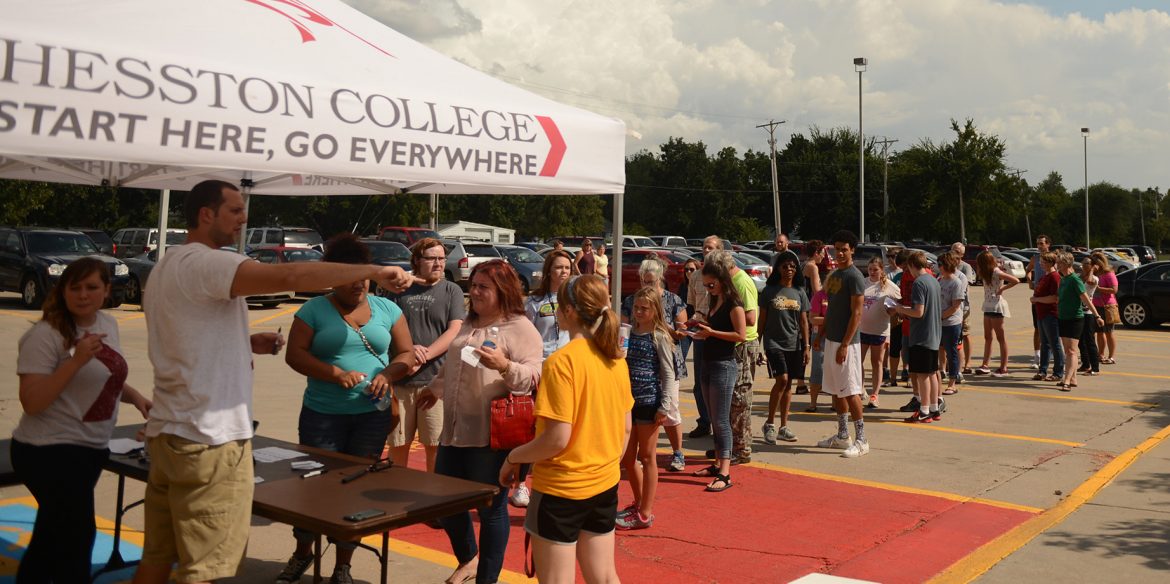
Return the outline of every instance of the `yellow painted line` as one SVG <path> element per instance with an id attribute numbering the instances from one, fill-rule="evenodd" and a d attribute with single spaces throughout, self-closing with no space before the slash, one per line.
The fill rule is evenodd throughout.
<path id="1" fill-rule="evenodd" d="M 298 307 L 294 308 L 290 308 L 268 316 L 257 319 L 250 322 L 250 327 L 254 327 L 256 326 L 294 312 L 300 308 Z"/>
<path id="2" fill-rule="evenodd" d="M 135 314 L 128 316 L 120 317 L 116 319 L 119 322 L 123 322 L 133 320 L 142 319 L 146 318 L 144 313 L 138 313 L 140 314 Z"/>
<path id="3" fill-rule="evenodd" d="M 458 566 L 458 560 L 451 554 L 442 552 L 426 547 L 391 538 L 389 545 L 390 550 L 395 553 L 454 569 Z M 523 574 L 507 570 L 502 570 L 498 582 L 513 584 L 528 584 L 537 582 L 537 579 L 529 579 Z M 381 542 L 381 534 L 376 534 L 362 538 L 362 542 L 380 550 Z"/>
<path id="4" fill-rule="evenodd" d="M 751 462 L 744 465 L 755 468 L 781 472 L 807 477 L 897 492 L 927 496 L 964 503 L 969 502 L 978 503 L 996 507 L 1017 510 L 1035 514 L 1043 511 L 1043 509 L 1001 501 L 973 497 L 952 493 L 891 484 L 850 477 L 840 476 L 794 468 L 780 466 L 762 462 Z"/>
<path id="5" fill-rule="evenodd" d="M 0 310 L 0 314 L 28 319 L 31 322 L 35 322 L 40 320 L 41 316 L 41 312 L 21 312 L 4 310 Z"/>
<path id="6" fill-rule="evenodd" d="M 1073 447 L 1079 447 L 1085 445 L 1082 443 L 1037 437 L 986 432 L 941 426 L 918 424 L 910 424 L 897 420 L 872 420 L 871 423 L 888 424 L 926 430 L 932 430 L 986 437 L 1055 444 Z M 835 413 L 819 413 L 791 412 L 789 416 L 802 416 L 835 417 Z"/>
<path id="7" fill-rule="evenodd" d="M 1170 435 L 1170 426 L 1166 426 L 1135 447 L 1116 457 L 1070 493 L 1068 497 L 1053 507 L 1019 525 L 982 546 L 929 581 L 942 584 L 971 582 L 1041 534 L 1064 521 L 1067 517 L 1096 496 L 1122 472 L 1140 457 L 1154 448 Z"/>
<path id="8" fill-rule="evenodd" d="M 1067 395 L 1052 394 L 1024 391 L 1005 390 L 976 387 L 965 385 L 962 390 L 964 392 L 973 391 L 971 392 L 1000 394 L 1005 395 L 1017 395 L 1048 399 L 1053 399 L 1105 404 L 1157 408 L 1159 404 L 1146 402 L 1134 402 L 1128 401 Z"/>
<path id="9" fill-rule="evenodd" d="M 928 425 L 916 423 L 912 424 L 899 421 L 879 421 L 879 423 L 886 424 L 893 424 L 903 427 L 916 429 L 938 431 L 985 437 L 1053 444 L 1072 447 L 1080 447 L 1084 445 L 1083 443 L 1054 439 L 1007 434 L 986 432 L 942 426 L 938 426 L 933 424 Z"/>
<path id="10" fill-rule="evenodd" d="M 1162 375 L 1143 374 L 1114 371 L 1109 371 L 1103 370 L 1101 375 L 1116 376 L 1135 377 L 1139 378 L 1162 379 L 1170 379 L 1170 376 Z"/>

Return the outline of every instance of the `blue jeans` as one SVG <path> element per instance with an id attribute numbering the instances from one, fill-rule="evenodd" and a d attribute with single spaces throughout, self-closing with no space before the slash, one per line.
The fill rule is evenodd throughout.
<path id="1" fill-rule="evenodd" d="M 438 474 L 479 482 L 500 488 L 500 492 L 494 497 L 489 506 L 476 508 L 480 523 L 478 549 L 470 511 L 464 511 L 439 520 L 448 536 L 453 552 L 460 564 L 464 563 L 479 555 L 478 571 L 476 578 L 476 584 L 491 584 L 498 580 L 508 542 L 510 524 L 506 502 L 509 489 L 499 486 L 499 472 L 509 452 L 492 450 L 488 447 L 462 447 L 439 445 L 434 471 Z"/>
<path id="2" fill-rule="evenodd" d="M 1088 369 L 1094 372 L 1099 372 L 1100 368 L 1100 359 L 1099 348 L 1096 342 L 1096 318 L 1091 314 L 1087 312 L 1084 316 L 1084 323 L 1081 337 L 1079 341 L 1079 349 L 1082 369 Z"/>
<path id="3" fill-rule="evenodd" d="M 698 415 L 697 424 L 701 427 L 706 427 L 710 426 L 710 417 L 708 412 L 707 403 L 702 386 L 702 379 L 703 361 L 702 354 L 705 341 L 686 337 L 683 342 L 687 343 L 684 347 L 684 356 L 685 356 L 687 344 L 693 347 L 693 377 L 694 381 L 693 392 L 696 404 Z"/>
<path id="4" fill-rule="evenodd" d="M 734 359 L 705 361 L 702 368 L 702 390 L 705 401 L 709 406 L 710 421 L 713 429 L 716 457 L 722 459 L 730 459 L 733 441 L 730 417 L 731 403 L 735 385 L 738 375 L 738 365 Z"/>
<path id="5" fill-rule="evenodd" d="M 1059 335 L 1059 321 L 1056 315 L 1049 315 L 1040 319 L 1038 323 L 1041 341 L 1039 372 L 1042 376 L 1046 374 L 1050 353 L 1053 359 L 1053 376 L 1062 377 L 1064 373 L 1064 354 Z"/>
<path id="6" fill-rule="evenodd" d="M 943 325 L 941 329 L 941 347 L 945 352 L 947 360 L 947 366 L 946 373 L 950 379 L 958 379 L 960 371 L 959 343 L 961 339 L 962 324 L 956 325 Z"/>
<path id="7" fill-rule="evenodd" d="M 391 410 L 377 411 L 359 414 L 331 414 L 321 413 L 303 406 L 299 418 L 298 432 L 300 444 L 346 454 L 373 459 L 380 457 L 393 422 Z M 294 526 L 293 533 L 298 543 L 307 543 L 317 539 L 317 534 Z M 356 542 L 332 541 L 342 550 L 351 550 L 356 548 Z"/>

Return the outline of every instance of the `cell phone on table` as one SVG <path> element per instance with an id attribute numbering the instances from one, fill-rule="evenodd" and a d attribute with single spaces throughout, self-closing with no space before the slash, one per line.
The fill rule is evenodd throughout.
<path id="1" fill-rule="evenodd" d="M 385 515 L 385 511 L 377 509 L 367 509 L 350 514 L 343 517 L 346 520 L 352 522 L 359 522 Z"/>

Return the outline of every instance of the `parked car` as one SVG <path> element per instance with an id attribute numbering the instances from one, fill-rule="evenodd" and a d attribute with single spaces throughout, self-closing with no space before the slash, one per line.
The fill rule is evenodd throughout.
<path id="1" fill-rule="evenodd" d="M 745 252 L 733 252 L 732 255 L 736 262 L 737 266 L 751 277 L 755 285 L 758 292 L 763 290 L 770 271 L 770 265 L 756 257 Z"/>
<path id="2" fill-rule="evenodd" d="M 502 259 L 503 255 L 491 243 L 476 243 L 453 240 L 442 240 L 447 254 L 445 273 L 446 279 L 456 283 L 464 290 L 468 290 L 470 275 L 472 268 L 480 263 L 494 259 Z"/>
<path id="3" fill-rule="evenodd" d="M 539 286 L 542 278 L 543 257 L 528 248 L 514 245 L 496 245 L 495 247 L 516 270 L 520 278 L 522 287 L 526 295 L 533 289 Z"/>
<path id="4" fill-rule="evenodd" d="M 246 245 L 253 250 L 264 248 L 280 247 L 295 248 L 310 248 L 319 251 L 323 251 L 323 240 L 320 234 L 313 229 L 301 227 L 261 227 L 259 228 L 248 228 L 246 236 Z"/>
<path id="5" fill-rule="evenodd" d="M 595 250 L 599 245 L 605 241 L 603 238 L 591 236 L 587 237 L 583 236 L 558 236 L 556 237 L 549 238 L 546 240 L 550 243 L 555 240 L 559 240 L 563 245 L 567 249 L 571 247 L 579 250 L 582 246 L 583 241 L 586 239 L 590 239 Z"/>
<path id="6" fill-rule="evenodd" d="M 150 274 L 158 260 L 159 249 L 154 249 L 147 253 L 123 260 L 128 267 L 130 273 L 126 287 L 125 301 L 136 304 L 141 304 L 143 299 L 143 293 Z M 178 246 L 168 245 L 168 250 Z"/>
<path id="7" fill-rule="evenodd" d="M 111 236 L 104 231 L 96 228 L 78 227 L 69 227 L 68 230 L 81 232 L 90 237 L 98 248 L 101 254 L 116 257 L 116 245 Z"/>
<path id="8" fill-rule="evenodd" d="M 392 241 L 400 243 L 404 245 L 408 248 L 421 239 L 428 238 L 441 239 L 441 236 L 435 231 L 428 228 L 393 226 L 386 226 L 381 228 L 379 233 L 377 239 L 383 241 Z"/>
<path id="9" fill-rule="evenodd" d="M 69 264 L 78 259 L 90 256 L 98 257 L 109 266 L 111 274 L 111 294 L 106 306 L 112 308 L 121 305 L 125 298 L 125 290 L 129 275 L 129 270 L 125 263 L 113 257 L 100 254 L 91 237 L 76 231 L 30 227 L 0 227 L 0 291 L 20 292 L 22 304 L 29 308 L 40 308 L 46 295 Z"/>
<path id="10" fill-rule="evenodd" d="M 1132 249 L 1125 247 L 1104 247 L 1102 248 L 1096 248 L 1090 251 L 1102 251 L 1114 253 L 1124 259 L 1134 263 L 1139 263 L 1138 254 Z"/>
<path id="11" fill-rule="evenodd" d="M 864 274 L 870 260 L 874 257 L 881 257 L 885 263 L 885 257 L 892 251 L 896 249 L 894 246 L 886 244 L 870 244 L 859 244 L 855 249 L 853 258 L 853 262 Z"/>
<path id="12" fill-rule="evenodd" d="M 1143 265 L 1157 261 L 1157 255 L 1155 251 L 1152 247 L 1144 245 L 1122 245 L 1121 247 L 1133 250 L 1136 254 L 1136 259 Z"/>
<path id="13" fill-rule="evenodd" d="M 686 239 L 681 236 L 659 235 L 654 235 L 649 238 L 654 241 L 654 246 L 671 248 L 678 247 L 685 247 L 688 245 Z"/>
<path id="14" fill-rule="evenodd" d="M 538 253 L 546 249 L 550 249 L 553 247 L 545 243 L 537 242 L 518 242 L 514 245 L 525 247 L 533 251 Z"/>
<path id="15" fill-rule="evenodd" d="M 251 258 L 261 263 L 276 264 L 306 262 L 318 262 L 323 260 L 323 253 L 315 249 L 300 247 L 280 246 L 276 247 L 255 249 L 247 254 Z M 331 289 L 325 288 L 313 290 L 295 291 L 296 296 L 314 296 L 328 293 Z"/>
<path id="16" fill-rule="evenodd" d="M 622 238 L 623 248 L 627 249 L 649 247 L 657 247 L 660 245 L 649 237 L 643 236 L 633 236 L 627 235 Z M 597 245 L 595 241 L 594 245 L 595 249 Z"/>
<path id="17" fill-rule="evenodd" d="M 371 263 L 383 266 L 398 266 L 408 273 L 412 273 L 411 256 L 411 250 L 403 244 L 395 241 L 383 241 L 375 239 L 362 239 L 363 243 L 367 245 L 371 252 Z M 369 294 L 384 295 L 379 289 L 375 281 L 370 281 Z"/>
<path id="18" fill-rule="evenodd" d="M 747 249 L 739 253 L 751 255 L 765 263 L 767 265 L 771 265 L 775 255 L 775 252 L 770 249 Z"/>
<path id="19" fill-rule="evenodd" d="M 1117 297 L 1121 320 L 1127 327 L 1138 328 L 1152 327 L 1163 322 L 1170 321 L 1170 261 L 1157 261 L 1118 275 L 1118 288 Z"/>
<path id="20" fill-rule="evenodd" d="M 1003 269 L 1008 272 L 1013 276 L 1021 280 L 1025 280 L 1027 264 L 1030 260 L 1024 256 L 1018 254 L 1014 252 L 1002 251 L 1001 252 L 1005 259 Z"/>
<path id="21" fill-rule="evenodd" d="M 115 232 L 112 238 L 115 245 L 115 257 L 120 258 L 133 257 L 156 249 L 159 245 L 158 228 L 124 228 Z M 187 229 L 172 229 L 168 228 L 165 245 L 180 245 L 186 242 Z"/>
<path id="22" fill-rule="evenodd" d="M 656 255 L 667 263 L 667 268 L 665 272 L 666 290 L 677 291 L 685 276 L 683 270 L 685 262 L 690 256 L 671 250 L 635 248 L 623 251 L 622 258 L 621 274 L 622 282 L 621 294 L 623 298 L 635 292 L 640 286 L 638 270 L 643 260 Z"/>
<path id="23" fill-rule="evenodd" d="M 1111 252 L 1107 252 L 1101 251 L 1105 256 L 1109 262 L 1115 273 L 1120 274 L 1137 267 L 1135 263 L 1125 259 L 1118 255 Z M 1080 251 L 1072 252 L 1072 254 L 1075 262 L 1079 263 L 1090 256 L 1089 252 Z"/>
<path id="24" fill-rule="evenodd" d="M 744 243 L 742 246 L 750 250 L 765 250 L 772 251 L 775 244 L 775 240 L 755 240 Z"/>
<path id="25" fill-rule="evenodd" d="M 687 238 L 686 241 L 688 247 L 702 247 L 704 240 L 703 238 Z"/>

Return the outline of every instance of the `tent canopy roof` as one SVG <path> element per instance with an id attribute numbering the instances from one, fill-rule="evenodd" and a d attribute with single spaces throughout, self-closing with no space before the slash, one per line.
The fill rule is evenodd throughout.
<path id="1" fill-rule="evenodd" d="M 316 195 L 419 192 L 473 194 L 616 194 L 624 190 L 624 124 L 619 120 L 568 107 L 497 80 L 426 48 L 337 0 L 108 0 L 98 9 L 84 0 L 6 2 L 0 35 L 0 178 L 185 190 L 208 177 L 251 186 L 253 194 Z"/>

